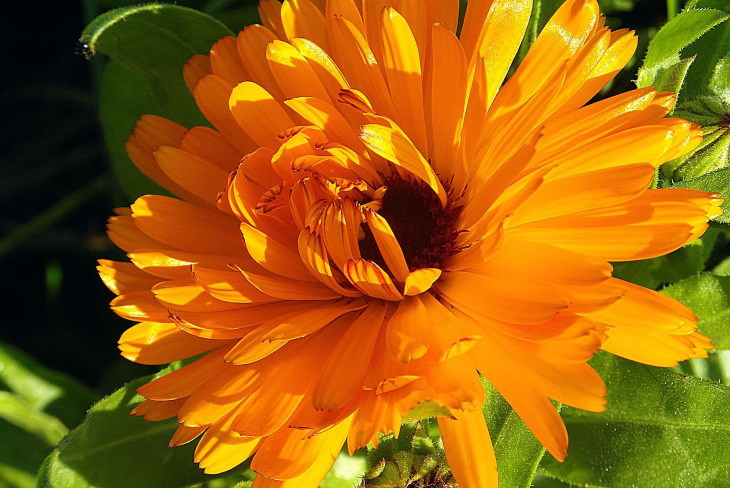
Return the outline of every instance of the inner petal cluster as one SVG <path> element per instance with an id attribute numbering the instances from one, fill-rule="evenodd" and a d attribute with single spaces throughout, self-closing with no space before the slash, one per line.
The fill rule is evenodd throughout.
<path id="1" fill-rule="evenodd" d="M 457 226 L 458 218 L 463 208 L 449 198 L 445 207 L 441 203 L 437 195 L 427 186 L 412 178 L 403 178 L 397 174 L 384 180 L 383 184 L 385 189 L 382 199 L 382 207 L 379 213 L 389 224 L 403 252 L 409 271 L 425 268 L 434 268 L 443 269 L 447 258 L 457 253 L 459 249 L 455 241 L 460 232 Z M 385 262 L 381 256 L 371 232 L 366 229 L 364 238 L 361 242 L 361 251 L 364 258 L 372 260 L 385 267 Z"/>

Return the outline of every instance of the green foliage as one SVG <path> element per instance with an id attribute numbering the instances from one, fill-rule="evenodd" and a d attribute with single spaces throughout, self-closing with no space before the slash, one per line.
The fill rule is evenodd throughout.
<path id="1" fill-rule="evenodd" d="M 712 29 L 727 20 L 730 16 L 721 10 L 713 9 L 694 10 L 690 9 L 677 16 L 661 28 L 649 45 L 644 63 L 639 72 L 637 83 L 639 87 L 654 85 L 658 76 L 679 63 L 697 53 L 695 49 L 688 47 L 695 41 Z"/>
<path id="2" fill-rule="evenodd" d="M 404 488 L 414 486 L 437 486 L 441 488 L 457 488 L 448 467 L 443 449 L 437 438 L 432 437 L 421 422 L 417 422 L 403 425 L 398 437 L 391 435 L 381 437 L 378 447 L 369 451 L 367 455 L 369 469 L 364 475 L 359 488 Z"/>
<path id="3" fill-rule="evenodd" d="M 603 487 L 664 488 L 725 486 L 730 476 L 730 451 L 721 447 L 730 443 L 730 418 L 727 413 L 730 402 L 730 388 L 716 383 L 662 369 L 645 366 L 601 353 L 592 363 L 610 387 L 606 412 L 595 414 L 566 407 L 562 413 L 570 435 L 569 455 L 562 464 L 547 456 L 542 466 L 548 475 L 578 486 Z"/>
<path id="4" fill-rule="evenodd" d="M 187 487 L 210 481 L 216 478 L 205 474 L 192 462 L 194 443 L 175 448 L 167 448 L 168 443 L 178 424 L 173 420 L 151 423 L 130 415 L 130 411 L 144 399 L 136 393 L 136 388 L 153 379 L 149 377 L 135 380 L 94 405 L 83 422 L 64 439 L 45 461 L 39 475 L 40 486 L 47 488 L 85 488 L 89 487 L 122 488 L 133 486 L 156 486 Z M 240 468 L 226 478 L 237 481 L 246 479 L 245 468 Z M 168 368 L 155 376 L 160 377 L 172 368 Z"/>
<path id="5" fill-rule="evenodd" d="M 698 55 L 696 64 L 687 77 L 687 90 L 685 98 L 690 99 L 706 94 L 720 96 L 730 94 L 730 22 L 724 22 L 697 40 L 693 48 Z M 689 2 L 688 8 L 697 9 L 710 9 L 730 14 L 730 4 L 725 0 L 695 0 Z"/>
<path id="6" fill-rule="evenodd" d="M 365 456 L 364 450 L 358 451 L 351 457 L 345 449 L 337 458 L 332 468 L 320 485 L 320 488 L 353 488 L 359 483 L 367 468 L 367 462 Z"/>
<path id="7" fill-rule="evenodd" d="M 715 346 L 720 349 L 730 349 L 730 296 L 730 276 L 719 276 L 709 273 L 704 273 L 678 282 L 662 290 L 663 292 L 688 306 L 697 316 L 699 320 L 699 330 L 713 339 Z"/>
<path id="8" fill-rule="evenodd" d="M 685 181 L 678 187 L 695 188 L 722 193 L 727 187 L 725 178 L 719 175 L 696 181 L 707 174 L 730 166 L 730 129 L 728 125 L 730 110 L 730 21 L 730 5 L 723 0 L 696 0 L 690 3 L 689 8 L 665 25 L 657 34 L 650 44 L 644 64 L 640 69 L 637 84 L 641 86 L 655 85 L 658 90 L 672 90 L 680 96 L 674 114 L 702 125 L 705 137 L 702 143 L 696 150 L 663 166 L 661 172 L 664 179 L 663 186 L 674 186 L 676 181 Z M 721 217 L 719 221 L 728 222 L 728 217 Z"/>
<path id="9" fill-rule="evenodd" d="M 0 389 L 13 393 L 27 404 L 30 409 L 58 418 L 65 426 L 69 428 L 77 424 L 83 417 L 87 409 L 97 397 L 94 392 L 67 376 L 44 367 L 22 352 L 8 345 L 0 343 Z"/>
<path id="10" fill-rule="evenodd" d="M 68 428 L 78 423 L 95 398 L 95 394 L 66 376 L 45 368 L 20 351 L 5 344 L 0 344 L 0 437 L 3 441 L 0 445 L 0 485 L 21 488 L 35 486 L 35 474 L 43 460 L 58 442 L 66 435 Z"/>
<path id="11" fill-rule="evenodd" d="M 207 53 L 215 41 L 231 33 L 227 27 L 216 19 L 195 10 L 178 6 L 155 3 L 146 5 L 116 9 L 100 16 L 84 30 L 81 39 L 88 56 L 100 52 L 110 57 L 101 85 L 99 101 L 100 118 L 115 175 L 129 198 L 148 193 L 164 193 L 136 169 L 126 154 L 124 143 L 129 136 L 136 121 L 144 114 L 161 115 L 187 126 L 202 125 L 206 123 L 196 106 L 183 80 L 182 67 L 192 55 Z"/>
<path id="12" fill-rule="evenodd" d="M 521 419 L 497 391 L 488 382 L 483 381 L 486 394 L 486 400 L 483 410 L 494 447 L 499 473 L 500 485 L 517 488 L 529 487 L 539 463 L 545 453 L 545 449 L 537 440 Z"/>

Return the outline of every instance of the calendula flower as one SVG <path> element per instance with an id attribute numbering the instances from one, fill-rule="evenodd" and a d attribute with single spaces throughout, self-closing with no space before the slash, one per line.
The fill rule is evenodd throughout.
<path id="1" fill-rule="evenodd" d="M 481 409 L 484 397 L 480 374 L 502 394 L 555 459 L 566 457 L 567 432 L 550 399 L 589 411 L 604 410 L 606 389 L 600 377 L 586 362 L 600 349 L 650 365 L 669 366 L 688 358 L 705 357 L 710 341 L 697 332 L 694 314 L 671 298 L 612 277 L 611 262 L 650 258 L 671 252 L 702 234 L 710 218 L 720 213 L 716 195 L 685 189 L 649 189 L 656 167 L 696 147 L 702 136 L 696 124 L 666 116 L 674 104 L 674 95 L 643 88 L 586 105 L 632 56 L 637 40 L 631 31 L 605 28 L 595 0 L 568 0 L 551 19 L 513 75 L 506 77 L 530 17 L 531 0 L 471 1 L 457 36 L 458 1 L 263 0 L 259 8 L 263 22 L 217 42 L 207 56 L 194 56 L 183 73 L 201 111 L 214 127 L 186 128 L 158 116 L 143 116 L 127 144 L 128 153 L 142 171 L 179 198 L 145 195 L 110 219 L 109 237 L 128 254 L 131 263 L 101 261 L 101 276 L 118 296 L 111 304 L 117 314 L 138 322 L 119 339 L 123 356 L 143 364 L 162 364 L 195 356 L 196 360 L 138 389 L 146 400 L 133 411 L 149 420 L 177 417 L 179 427 L 170 444 L 179 446 L 200 436 L 194 458 L 207 473 L 223 472 L 251 457 L 256 487 L 316 487 L 346 441 L 350 452 L 378 440 L 378 433 L 398 432 L 402 417 L 421 402 L 431 402 L 446 412 L 438 421 L 450 467 L 462 488 L 484 488 L 498 485 L 494 454 Z"/>

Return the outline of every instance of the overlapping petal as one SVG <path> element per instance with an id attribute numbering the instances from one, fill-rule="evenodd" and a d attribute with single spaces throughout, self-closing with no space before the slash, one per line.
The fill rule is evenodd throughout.
<path id="1" fill-rule="evenodd" d="M 195 361 L 138 389 L 147 398 L 134 412 L 152 421 L 176 416 L 181 425 L 170 443 L 177 446 L 200 437 L 194 458 L 208 474 L 229 470 L 253 455 L 254 487 L 317 487 L 345 441 L 351 452 L 400 427 L 403 415 L 424 400 L 449 409 L 450 416 L 439 419 L 448 460 L 461 487 L 496 487 L 496 464 L 481 409 L 484 398 L 479 373 L 497 388 L 553 456 L 564 459 L 568 435 L 550 399 L 592 411 L 604 409 L 606 386 L 586 362 L 600 349 L 653 365 L 668 366 L 686 358 L 701 357 L 712 344 L 696 330 L 696 317 L 669 298 L 613 278 L 610 262 L 660 256 L 696 239 L 719 212 L 717 196 L 693 190 L 648 190 L 655 167 L 694 148 L 701 138 L 697 126 L 665 117 L 674 102 L 672 95 L 645 88 L 585 105 L 631 56 L 637 42 L 631 32 L 605 28 L 595 0 L 568 0 L 553 16 L 516 72 L 503 84 L 531 13 L 529 0 L 470 1 L 462 29 L 457 34 L 458 1 L 261 0 L 259 10 L 264 23 L 217 42 L 208 56 L 193 56 L 183 73 L 200 109 L 214 128 L 185 128 L 159 117 L 143 116 L 126 147 L 137 167 L 178 197 L 144 196 L 109 220 L 109 237 L 129 255 L 131 264 L 100 260 L 101 279 L 117 296 L 111 306 L 122 317 L 138 322 L 120 337 L 121 354 L 134 361 L 155 365 L 199 355 Z"/>

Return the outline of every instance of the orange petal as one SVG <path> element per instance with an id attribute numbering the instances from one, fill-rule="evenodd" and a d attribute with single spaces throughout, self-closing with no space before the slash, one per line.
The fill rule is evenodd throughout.
<path id="1" fill-rule="evenodd" d="M 174 248 L 188 251 L 219 255 L 238 255 L 244 252 L 243 242 L 238 228 L 240 224 L 232 216 L 200 207 L 168 197 L 153 195 L 148 195 L 137 199 L 132 207 L 134 222 L 140 230 L 155 240 Z"/>
<path id="2" fill-rule="evenodd" d="M 119 339 L 119 348 L 125 358 L 138 363 L 154 365 L 164 364 L 187 358 L 221 346 L 221 342 L 197 338 L 182 331 L 173 324 L 169 323 L 147 322 L 142 322 L 127 329 Z"/>
<path id="3" fill-rule="evenodd" d="M 247 81 L 235 86 L 230 93 L 229 106 L 231 114 L 242 130 L 259 146 L 278 148 L 282 141 L 277 136 L 295 124 L 281 106 L 267 90 L 255 83 Z"/>
<path id="4" fill-rule="evenodd" d="M 377 301 L 371 303 L 357 318 L 348 320 L 349 326 L 329 353 L 328 357 L 325 361 L 321 374 L 314 388 L 312 403 L 315 409 L 323 409 L 334 410 L 342 406 L 356 393 L 362 389 L 362 383 L 385 315 L 386 307 Z M 342 368 L 342 357 L 348 358 L 348 368 Z"/>
<path id="5" fill-rule="evenodd" d="M 386 345 L 389 351 L 395 358 L 404 363 L 423 357 L 428 351 L 431 338 L 429 334 L 430 325 L 426 309 L 422 302 L 416 299 L 405 299 L 399 303 L 397 308 L 388 320 L 386 330 Z"/>
<path id="6" fill-rule="evenodd" d="M 484 418 L 480 408 L 476 408 L 469 412 L 454 411 L 454 420 L 439 416 L 438 422 L 443 441 L 448 463 L 456 480 L 461 488 L 497 488 L 498 482 L 496 459 Z"/>
<path id="7" fill-rule="evenodd" d="M 266 439 L 261 448 L 251 463 L 251 469 L 264 476 L 277 479 L 288 479 L 301 475 L 310 469 L 316 466 L 316 471 L 320 472 L 325 468 L 329 469 L 337 456 L 343 444 L 351 423 L 350 418 L 319 434 L 309 437 L 307 431 L 295 429 L 282 429 Z"/>
<path id="8" fill-rule="evenodd" d="M 146 273 L 130 263 L 118 262 L 107 260 L 99 260 L 97 269 L 103 282 L 111 291 L 117 295 L 139 291 L 148 290 L 157 283 L 159 279 Z"/>
<path id="9" fill-rule="evenodd" d="M 389 275 L 378 266 L 375 262 L 362 259 L 355 260 L 351 259 L 346 264 L 343 271 L 348 280 L 363 293 L 372 297 L 392 301 L 397 301 L 402 299 L 403 295 L 398 291 Z"/>

